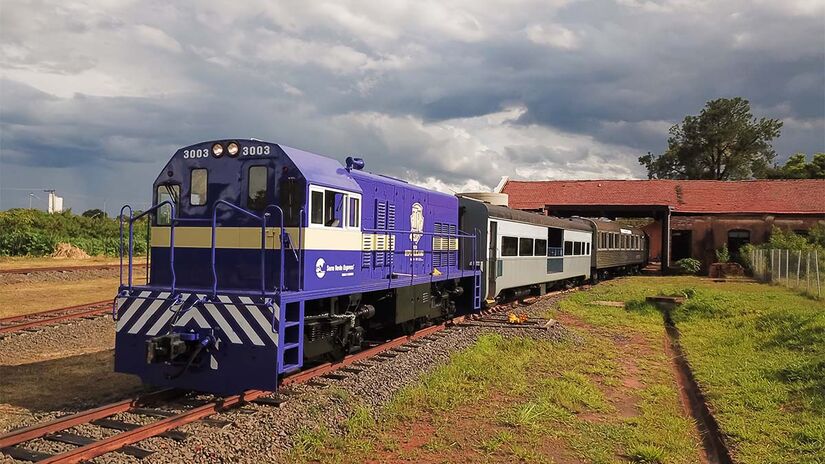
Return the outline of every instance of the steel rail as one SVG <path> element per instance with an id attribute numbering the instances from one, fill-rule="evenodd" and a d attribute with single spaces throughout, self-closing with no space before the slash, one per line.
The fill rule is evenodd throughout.
<path id="1" fill-rule="evenodd" d="M 183 413 L 142 426 L 129 431 L 125 431 L 101 440 L 51 457 L 37 462 L 46 463 L 75 463 L 86 461 L 121 448 L 155 436 L 178 427 L 204 418 L 216 413 L 253 400 L 270 392 L 255 390 L 248 391 L 199 406 Z"/>
<path id="2" fill-rule="evenodd" d="M 249 390 L 242 393 L 215 400 L 176 415 L 150 423 L 50 457 L 38 462 L 47 463 L 76 463 L 89 460 L 158 435 L 181 426 L 254 400 L 273 392 L 259 390 Z M 0 449 L 24 443 L 78 425 L 126 411 L 144 404 L 181 393 L 178 389 L 167 389 L 135 399 L 125 400 L 61 418 L 46 423 L 23 428 L 0 436 Z M 465 317 L 459 317 L 443 323 L 424 328 L 410 335 L 399 337 L 363 351 L 347 356 L 340 362 L 323 364 L 283 379 L 282 385 L 303 383 L 401 346 L 411 341 L 423 338 L 451 327 L 455 324 L 463 321 Z"/>
<path id="3" fill-rule="evenodd" d="M 41 272 L 67 272 L 89 270 L 102 270 L 117 269 L 121 266 L 118 264 L 109 264 L 107 265 L 70 266 L 60 267 L 45 267 L 23 268 L 0 269 L 0 274 L 29 274 Z"/>
<path id="4" fill-rule="evenodd" d="M 0 319 L 0 334 L 4 334 L 18 331 L 33 327 L 94 315 L 108 313 L 108 307 L 111 303 L 111 300 L 103 300 L 96 302 L 86 303 L 79 305 L 33 313 L 8 317 Z M 106 306 L 102 308 L 96 308 L 99 306 Z"/>
<path id="5" fill-rule="evenodd" d="M 342 361 L 334 363 L 325 363 L 285 378 L 282 382 L 282 385 L 286 385 L 303 383 L 366 359 L 373 357 L 383 352 L 388 351 L 401 346 L 413 340 L 425 337 L 450 327 L 454 324 L 462 322 L 465 317 L 461 317 L 452 319 L 448 322 L 424 328 L 408 336 L 402 336 L 376 346 L 345 357 Z"/>
<path id="6" fill-rule="evenodd" d="M 34 425 L 11 431 L 6 434 L 0 436 L 0 449 L 16 445 L 39 438 L 51 433 L 63 430 L 98 419 L 110 416 L 150 402 L 168 398 L 181 392 L 174 389 L 166 389 L 150 393 L 136 398 L 124 400 L 66 416 L 44 423 Z"/>

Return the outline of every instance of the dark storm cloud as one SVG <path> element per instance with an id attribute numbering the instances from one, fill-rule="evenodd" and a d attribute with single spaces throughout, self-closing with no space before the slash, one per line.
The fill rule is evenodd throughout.
<path id="1" fill-rule="evenodd" d="M 272 140 L 341 158 L 352 153 L 366 157 L 370 169 L 444 188 L 494 186 L 500 175 L 534 178 L 561 177 L 623 177 L 644 175 L 635 160 L 639 154 L 665 148 L 668 128 L 715 97 L 742 96 L 751 100 L 756 115 L 783 118 L 786 127 L 776 147 L 780 155 L 825 150 L 825 27 L 821 2 L 804 0 L 715 2 L 676 0 L 469 2 L 263 2 L 247 4 L 206 1 L 183 3 L 125 1 L 64 3 L 53 1 L 4 3 L 0 20 L 0 163 L 0 188 L 47 183 L 77 193 L 77 206 L 90 202 L 84 198 L 141 196 L 174 148 L 214 138 L 253 137 Z"/>

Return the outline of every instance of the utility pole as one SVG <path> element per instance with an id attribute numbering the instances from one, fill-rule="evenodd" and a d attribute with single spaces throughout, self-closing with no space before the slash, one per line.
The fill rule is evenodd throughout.
<path id="1" fill-rule="evenodd" d="M 32 202 L 34 198 L 40 199 L 41 198 L 31 192 L 29 194 L 29 209 L 32 209 Z"/>

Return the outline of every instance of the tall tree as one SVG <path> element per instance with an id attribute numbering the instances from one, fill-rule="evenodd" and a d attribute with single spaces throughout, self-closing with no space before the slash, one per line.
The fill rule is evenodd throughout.
<path id="1" fill-rule="evenodd" d="M 761 118 L 757 120 L 752 114 L 748 100 L 737 97 L 732 99 L 722 98 L 707 102 L 698 116 L 687 115 L 682 122 L 671 127 L 667 150 L 660 155 L 648 154 L 639 158 L 639 162 L 647 168 L 649 178 L 730 180 L 765 176 L 776 156 L 771 144 L 772 140 L 779 136 L 782 122 L 775 119 Z"/>

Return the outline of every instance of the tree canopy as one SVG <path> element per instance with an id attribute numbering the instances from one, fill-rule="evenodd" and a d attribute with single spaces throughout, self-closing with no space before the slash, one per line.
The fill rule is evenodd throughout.
<path id="1" fill-rule="evenodd" d="M 731 180 L 765 176 L 776 156 L 771 144 L 772 140 L 779 137 L 782 124 L 780 120 L 764 118 L 756 119 L 752 114 L 748 100 L 738 97 L 732 99 L 722 98 L 707 102 L 698 116 L 687 115 L 682 122 L 671 127 L 667 150 L 660 155 L 648 154 L 640 157 L 639 162 L 648 169 L 648 178 L 683 179 L 704 179 Z"/>
<path id="2" fill-rule="evenodd" d="M 807 162 L 807 156 L 803 153 L 797 153 L 790 156 L 786 163 L 782 166 L 776 165 L 768 171 L 767 178 L 784 179 L 825 179 L 825 153 L 818 153 L 814 154 L 811 162 Z"/>
<path id="3" fill-rule="evenodd" d="M 90 209 L 83 212 L 81 216 L 92 218 L 98 217 L 105 218 L 107 217 L 107 214 L 103 211 L 99 209 Z"/>

